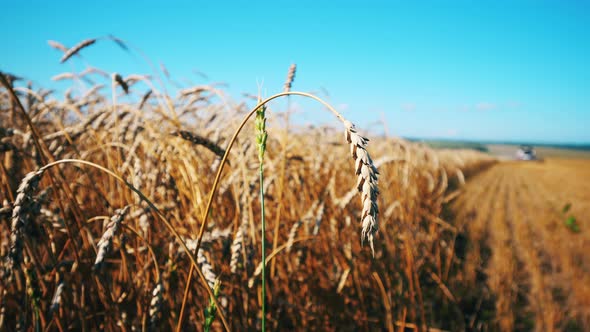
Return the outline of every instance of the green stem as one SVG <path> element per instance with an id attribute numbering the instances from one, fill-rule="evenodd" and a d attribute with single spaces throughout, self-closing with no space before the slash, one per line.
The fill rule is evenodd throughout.
<path id="1" fill-rule="evenodd" d="M 40 317 L 39 308 L 37 304 L 35 304 L 34 309 L 35 328 L 35 330 L 36 332 L 40 332 L 41 327 L 40 326 Z"/>
<path id="2" fill-rule="evenodd" d="M 265 252 L 266 248 L 265 243 L 265 216 L 264 193 L 264 178 L 263 163 L 261 160 L 259 168 L 260 188 L 261 216 L 262 222 L 262 228 L 261 232 L 262 234 L 261 238 L 262 246 L 262 263 L 263 261 L 262 270 L 262 332 L 265 332 L 266 318 L 266 280 L 266 257 Z"/>

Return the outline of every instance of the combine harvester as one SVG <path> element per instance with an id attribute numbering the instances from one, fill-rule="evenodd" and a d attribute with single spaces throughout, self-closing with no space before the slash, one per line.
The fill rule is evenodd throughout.
<path id="1" fill-rule="evenodd" d="M 542 161 L 542 160 L 538 158 L 535 150 L 532 146 L 528 145 L 521 145 L 519 149 L 516 152 L 516 158 L 517 160 L 526 161 Z"/>

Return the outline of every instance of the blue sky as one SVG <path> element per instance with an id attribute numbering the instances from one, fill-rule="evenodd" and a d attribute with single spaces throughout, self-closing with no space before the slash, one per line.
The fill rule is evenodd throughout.
<path id="1" fill-rule="evenodd" d="M 151 70 L 139 55 L 130 55 L 105 40 L 82 51 L 83 58 L 59 64 L 61 53 L 48 46 L 47 40 L 56 40 L 69 47 L 83 39 L 113 34 L 140 48 L 156 65 L 162 62 L 177 81 L 198 84 L 221 81 L 229 83 L 229 91 L 237 100 L 242 92 L 257 93 L 257 83 L 263 81 L 266 95 L 280 91 L 289 65 L 294 62 L 299 66 L 293 90 L 308 91 L 328 90 L 330 101 L 355 123 L 366 128 L 376 121 L 386 118 L 390 134 L 410 137 L 573 143 L 590 143 L 590 2 L 580 1 L 340 1 L 336 2 L 302 1 L 210 1 L 162 2 L 140 1 L 6 1 L 2 6 L 0 45 L 0 69 L 30 79 L 44 87 L 54 87 L 51 77 L 61 72 L 84 69 L 87 63 L 110 72 L 150 74 Z M 334 121 L 316 106 L 301 102 L 303 122 Z M 208 80 L 193 73 L 193 69 L 207 73 Z"/>

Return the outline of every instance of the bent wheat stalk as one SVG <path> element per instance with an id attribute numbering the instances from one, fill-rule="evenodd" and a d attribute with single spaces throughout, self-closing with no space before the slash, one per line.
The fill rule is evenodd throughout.
<path id="1" fill-rule="evenodd" d="M 361 239 L 366 237 L 370 244 L 374 256 L 373 238 L 378 229 L 378 221 L 377 217 L 378 213 L 377 198 L 378 194 L 377 181 L 378 172 L 366 149 L 368 139 L 358 134 L 353 124 L 347 120 L 329 104 L 320 98 L 310 93 L 294 91 L 289 91 L 276 94 L 261 101 L 247 113 L 242 121 L 234 133 L 229 142 L 217 171 L 216 176 L 209 194 L 208 200 L 201 219 L 201 224 L 197 238 L 195 252 L 198 252 L 202 239 L 205 227 L 207 223 L 213 200 L 217 190 L 224 167 L 227 161 L 228 156 L 239 134 L 252 115 L 257 112 L 259 108 L 273 100 L 285 96 L 296 95 L 312 99 L 320 103 L 336 116 L 343 124 L 346 130 L 346 138 L 350 145 L 352 157 L 355 159 L 356 173 L 358 177 L 357 188 L 360 191 L 363 204 Z M 177 325 L 176 331 L 180 331 L 182 328 L 184 313 L 187 298 L 186 293 L 181 306 L 181 311 Z M 187 278 L 187 286 L 184 290 L 188 291 L 192 278 L 194 266 L 199 266 L 196 264 L 190 268 Z M 212 292 L 208 293 L 212 296 Z"/>
<path id="2" fill-rule="evenodd" d="M 266 104 L 275 99 L 285 96 L 295 95 L 312 99 L 320 103 L 336 116 L 343 124 L 346 130 L 346 138 L 350 145 L 352 157 L 355 161 L 356 176 L 358 176 L 357 185 L 357 190 L 361 192 L 361 196 L 363 204 L 363 211 L 361 220 L 363 225 L 362 238 L 367 237 L 372 247 L 374 234 L 378 231 L 378 211 L 377 198 L 378 194 L 377 179 L 379 173 L 366 149 L 369 140 L 357 133 L 354 124 L 347 120 L 329 104 L 322 99 L 310 93 L 295 91 L 289 91 L 276 94 L 261 101 L 248 112 L 234 133 L 228 144 L 223 157 L 210 192 L 206 207 L 203 213 L 201 224 L 197 238 L 196 251 L 200 247 L 205 227 L 210 213 L 212 202 L 217 190 L 221 176 L 229 154 L 239 134 L 249 119 L 261 106 Z"/>

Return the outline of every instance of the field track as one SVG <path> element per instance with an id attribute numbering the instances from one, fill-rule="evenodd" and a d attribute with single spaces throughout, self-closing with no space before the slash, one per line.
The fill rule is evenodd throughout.
<path id="1" fill-rule="evenodd" d="M 480 292 L 473 296 L 480 300 L 466 319 L 470 329 L 478 330 L 484 329 L 482 321 L 487 321 L 491 330 L 577 331 L 590 329 L 590 223 L 590 161 L 551 159 L 544 162 L 502 162 L 471 179 L 466 186 L 463 193 L 452 205 L 456 222 L 466 238 L 462 260 L 462 285 Z M 566 219 L 574 217 L 576 221 L 575 226 L 566 226 Z M 567 203 L 572 205 L 568 212 L 563 211 Z"/>

